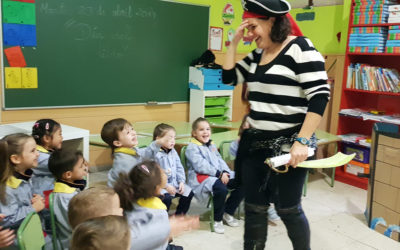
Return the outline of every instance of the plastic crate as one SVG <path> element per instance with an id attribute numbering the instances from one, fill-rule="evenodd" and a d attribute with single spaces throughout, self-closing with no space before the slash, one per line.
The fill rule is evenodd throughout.
<path id="1" fill-rule="evenodd" d="M 226 97 L 206 97 L 205 100 L 205 106 L 224 106 L 226 103 L 230 98 L 229 96 L 224 96 Z"/>
<path id="2" fill-rule="evenodd" d="M 369 148 L 354 146 L 356 145 L 350 145 L 344 144 L 344 150 L 343 150 L 345 154 L 349 154 L 356 153 L 354 160 L 363 163 L 369 163 L 369 158 L 370 152 Z"/>
<path id="3" fill-rule="evenodd" d="M 226 111 L 229 108 L 227 107 L 221 106 L 223 107 L 206 107 L 204 113 L 205 116 L 211 116 L 224 115 Z"/>
<path id="4" fill-rule="evenodd" d="M 211 123 L 216 123 L 225 121 L 229 118 L 225 116 L 216 116 L 214 117 L 206 117 L 207 120 Z M 214 130 L 213 132 L 215 132 Z"/>
<path id="5" fill-rule="evenodd" d="M 358 173 L 362 173 L 367 174 L 369 173 L 369 164 L 366 164 L 356 161 L 353 160 L 344 166 L 344 171 L 349 174 L 356 175 L 356 177 Z"/>

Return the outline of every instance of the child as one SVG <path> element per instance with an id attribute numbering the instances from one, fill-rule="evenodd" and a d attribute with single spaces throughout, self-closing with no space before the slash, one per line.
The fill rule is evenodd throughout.
<path id="1" fill-rule="evenodd" d="M 131 170 L 129 174 L 121 173 L 119 178 L 114 187 L 120 198 L 121 206 L 124 210 L 125 215 L 131 228 L 132 246 L 136 249 L 154 249 L 165 250 L 167 246 L 171 249 L 180 249 L 172 245 L 168 246 L 168 239 L 170 235 L 173 235 L 198 224 L 198 218 L 193 218 L 173 217 L 169 220 L 165 205 L 158 197 L 162 189 L 166 184 L 166 176 L 156 162 L 152 161 L 141 162 Z"/>
<path id="2" fill-rule="evenodd" d="M 190 187 L 185 184 L 186 181 L 185 172 L 179 157 L 175 149 L 174 150 L 176 132 L 172 126 L 162 123 L 155 127 L 153 134 L 153 140 L 166 137 L 165 144 L 161 145 L 161 149 L 155 156 L 156 161 L 164 171 L 167 176 L 167 184 L 162 197 L 162 201 L 167 207 L 167 212 L 169 209 L 173 198 L 180 197 L 178 205 L 175 214 L 178 215 L 185 215 L 189 209 L 191 201 L 194 195 Z"/>
<path id="3" fill-rule="evenodd" d="M 72 231 L 81 223 L 89 219 L 109 215 L 114 215 L 123 216 L 123 211 L 120 205 L 120 201 L 119 197 L 115 191 L 111 188 L 107 186 L 96 186 L 98 187 L 89 188 L 84 190 L 76 195 L 70 200 L 68 208 L 68 218 Z"/>
<path id="4" fill-rule="evenodd" d="M 131 125 L 127 120 L 120 118 L 107 121 L 103 127 L 101 133 L 102 140 L 108 144 L 111 147 L 113 155 L 113 165 L 108 174 L 108 186 L 113 187 L 113 186 L 121 172 L 127 173 L 136 165 L 140 162 L 146 159 L 154 159 L 155 154 L 159 151 L 161 142 L 158 140 L 152 143 L 147 148 L 135 148 L 138 144 L 137 136 Z"/>
<path id="5" fill-rule="evenodd" d="M 185 154 L 188 167 L 188 183 L 192 188 L 197 199 L 204 202 L 208 199 L 210 193 L 213 193 L 214 211 L 214 229 L 216 233 L 224 234 L 224 228 L 222 222 L 223 219 L 227 225 L 234 227 L 238 226 L 238 221 L 232 216 L 243 198 L 243 192 L 241 188 L 237 188 L 232 191 L 227 201 L 225 202 L 228 192 L 228 188 L 233 189 L 234 176 L 235 172 L 230 169 L 219 153 L 216 146 L 211 142 L 211 131 L 210 126 L 207 120 L 203 118 L 198 118 L 193 122 L 192 129 L 192 134 L 193 138 L 187 147 Z"/>
<path id="6" fill-rule="evenodd" d="M 121 216 L 109 215 L 107 216 L 99 217 L 90 219 L 82 223 L 74 230 L 70 246 L 70 250 L 88 250 L 86 249 L 95 250 L 111 249 L 116 250 L 126 250 L 131 248 L 130 240 L 130 229 L 128 224 L 125 218 Z"/>
<path id="7" fill-rule="evenodd" d="M 4 140 L 0 140 L 0 196 L 0 201 L 1 203 L 6 204 L 6 185 L 7 181 L 10 177 L 12 175 L 12 171 L 9 165 L 8 156 L 7 151 L 8 153 L 8 149 L 7 142 Z M 0 226 L 0 248 L 3 248 L 12 245 L 14 241 L 15 236 L 14 231 L 9 229 L 5 229 L 4 230 L 2 226 Z M 5 214 L 0 214 L 0 222 L 2 225 L 1 221 L 5 218 Z"/>
<path id="8" fill-rule="evenodd" d="M 54 212 L 57 222 L 57 236 L 64 248 L 68 248 L 70 238 L 72 231 L 68 222 L 68 204 L 72 197 L 85 188 L 85 182 L 84 178 L 87 174 L 87 168 L 86 163 L 81 152 L 79 151 L 68 149 L 61 149 L 53 152 L 48 161 L 50 171 L 54 176 L 56 180 L 53 191 L 54 195 Z"/>
<path id="9" fill-rule="evenodd" d="M 17 229 L 23 220 L 29 213 L 34 211 L 39 212 L 43 210 L 45 205 L 43 197 L 37 194 L 33 194 L 31 182 L 32 169 L 38 165 L 38 158 L 39 154 L 36 148 L 35 140 L 31 136 L 21 133 L 17 133 L 6 136 L 3 140 L 7 143 L 7 164 L 12 168 L 12 175 L 7 179 L 6 188 L 6 199 L 0 203 L 0 210 L 5 216 L 3 223 L 3 227 Z"/>
<path id="10" fill-rule="evenodd" d="M 236 157 L 238 149 L 240 138 L 244 130 L 249 129 L 250 127 L 249 122 L 248 124 L 247 119 L 248 115 L 245 115 L 243 119 L 238 133 L 239 139 L 236 140 L 231 143 L 230 148 L 230 153 L 231 155 Z M 270 205 L 267 212 L 268 212 L 268 214 L 269 224 L 274 226 L 278 225 L 274 222 L 280 220 L 280 218 L 273 206 Z"/>
<path id="11" fill-rule="evenodd" d="M 33 188 L 33 192 L 42 195 L 44 191 L 53 190 L 54 186 L 54 178 L 48 168 L 48 161 L 51 154 L 54 150 L 61 148 L 63 139 L 62 134 L 61 125 L 55 121 L 51 119 L 41 119 L 36 122 L 33 126 L 32 131 L 32 135 L 35 140 L 37 144 L 37 149 L 39 152 L 38 167 L 33 170 L 32 182 Z"/>

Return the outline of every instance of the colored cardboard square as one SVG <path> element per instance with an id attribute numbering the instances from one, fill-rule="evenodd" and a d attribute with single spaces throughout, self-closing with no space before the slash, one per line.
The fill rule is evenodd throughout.
<path id="1" fill-rule="evenodd" d="M 5 46 L 35 46 L 37 45 L 36 36 L 36 26 L 34 25 L 16 24 L 10 24 L 4 23 L 3 26 L 3 42 Z"/>
<path id="2" fill-rule="evenodd" d="M 22 88 L 38 88 L 38 79 L 37 68 L 35 67 L 28 68 L 30 67 L 26 68 L 22 68 L 21 70 L 22 80 L 21 86 L 22 84 Z"/>
<path id="3" fill-rule="evenodd" d="M 28 24 L 35 25 L 36 23 L 35 8 L 35 4 L 31 3 L 20 2 L 12 1 L 3 1 L 2 9 L 3 11 L 3 23 L 25 24 Z"/>
<path id="4" fill-rule="evenodd" d="M 22 81 L 21 68 L 19 67 L 5 67 L 5 81 L 6 89 L 10 89 L 21 88 L 22 86 Z"/>
<path id="5" fill-rule="evenodd" d="M 5 49 L 4 48 L 4 52 L 8 61 L 10 67 L 26 67 L 26 62 L 20 46 L 14 46 L 16 47 L 12 47 Z"/>

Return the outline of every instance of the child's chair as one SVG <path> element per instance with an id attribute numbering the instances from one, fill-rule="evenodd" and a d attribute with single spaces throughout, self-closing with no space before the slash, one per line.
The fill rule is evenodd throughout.
<path id="1" fill-rule="evenodd" d="M 57 231 L 56 224 L 57 224 L 54 212 L 54 193 L 52 192 L 49 196 L 49 205 L 51 221 L 52 237 L 52 241 L 53 249 L 55 250 L 62 249 L 60 242 L 58 240 L 57 235 Z"/>
<path id="2" fill-rule="evenodd" d="M 210 208 L 210 228 L 211 232 L 214 232 L 214 208 L 213 197 L 211 193 L 209 196 L 208 204 L 207 202 L 207 208 Z M 180 155 L 181 162 L 187 172 L 187 167 L 185 153 L 187 146 L 184 146 L 181 148 Z"/>
<path id="3" fill-rule="evenodd" d="M 30 212 L 25 218 L 19 228 L 17 232 L 17 236 L 18 244 L 20 250 L 34 250 L 43 249 L 45 242 L 41 222 L 39 217 L 36 212 Z"/>

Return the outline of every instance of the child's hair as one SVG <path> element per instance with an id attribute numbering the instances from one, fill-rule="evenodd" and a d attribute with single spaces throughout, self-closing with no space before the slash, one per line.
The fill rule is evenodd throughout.
<path id="1" fill-rule="evenodd" d="M 116 183 L 114 187 L 115 191 L 118 193 L 120 200 L 121 206 L 124 210 L 131 211 L 133 208 L 133 202 L 141 198 L 145 199 L 153 197 L 156 195 L 157 186 L 161 184 L 162 180 L 162 175 L 161 170 L 158 164 L 154 161 L 145 161 L 135 166 L 129 173 L 120 173 L 119 178 Z"/>
<path id="2" fill-rule="evenodd" d="M 71 149 L 64 148 L 57 150 L 56 150 L 52 153 L 49 159 L 48 164 L 48 168 L 49 170 L 53 175 L 56 179 L 62 179 L 62 175 L 66 172 L 69 171 L 73 171 L 73 169 L 76 164 L 83 156 L 82 152 L 75 149 Z"/>
<path id="3" fill-rule="evenodd" d="M 73 229 L 82 222 L 92 218 L 108 215 L 111 213 L 112 207 L 108 206 L 109 202 L 116 193 L 112 188 L 105 186 L 99 186 L 95 187 L 89 188 L 80 192 L 71 199 L 68 206 L 68 217 L 71 228 Z"/>
<path id="4" fill-rule="evenodd" d="M 202 117 L 200 117 L 196 119 L 192 124 L 192 131 L 195 131 L 197 128 L 199 123 L 202 122 L 207 122 L 209 125 L 209 121 L 206 119 Z"/>
<path id="5" fill-rule="evenodd" d="M 6 204 L 6 183 L 8 179 L 12 174 L 12 170 L 10 166 L 9 159 L 8 148 L 8 144 L 6 140 L 2 139 L 1 141 L 0 139 L 0 201 L 2 204 Z"/>
<path id="6" fill-rule="evenodd" d="M 167 124 L 163 123 L 159 124 L 154 128 L 153 136 L 153 140 L 156 140 L 157 137 L 163 137 L 167 132 L 171 130 L 175 131 L 174 127 L 171 126 Z"/>
<path id="7" fill-rule="evenodd" d="M 120 216 L 112 215 L 94 218 L 93 218 L 84 222 L 77 226 L 73 233 L 71 238 L 70 249 L 73 250 L 99 250 L 108 249 L 121 250 L 125 250 L 129 249 L 130 245 L 130 229 L 129 225 L 124 217 Z"/>
<path id="8" fill-rule="evenodd" d="M 32 128 L 32 135 L 38 145 L 42 145 L 43 143 L 42 138 L 46 135 L 52 137 L 52 136 L 61 126 L 59 123 L 51 119 L 41 119 L 37 121 L 36 121 Z"/>
<path id="9" fill-rule="evenodd" d="M 21 155 L 23 151 L 24 144 L 26 143 L 29 138 L 32 138 L 32 136 L 22 133 L 14 133 L 16 134 L 11 134 L 4 137 L 3 140 L 7 142 L 7 148 L 8 156 L 7 156 L 10 166 L 15 166 L 15 165 L 10 159 L 12 155 Z"/>
<path id="10" fill-rule="evenodd" d="M 102 129 L 101 132 L 101 136 L 102 140 L 108 144 L 111 148 L 113 152 L 116 147 L 113 142 L 118 139 L 118 133 L 122 131 L 127 124 L 131 125 L 128 121 L 122 118 L 118 118 L 109 121 L 104 124 Z"/>

